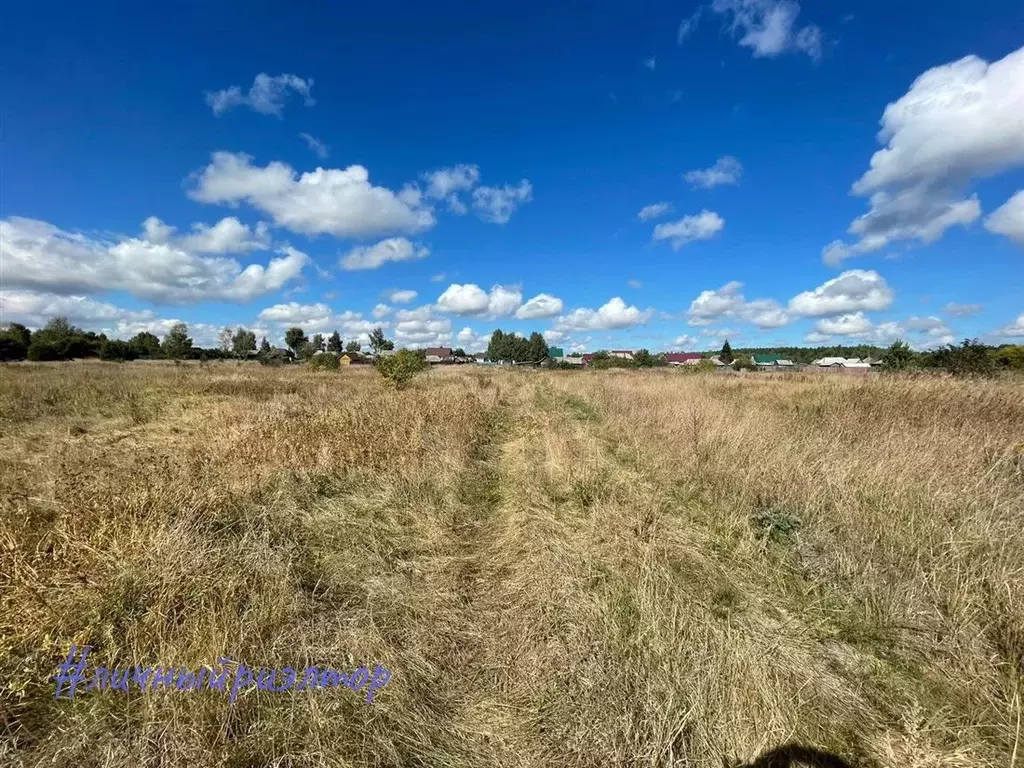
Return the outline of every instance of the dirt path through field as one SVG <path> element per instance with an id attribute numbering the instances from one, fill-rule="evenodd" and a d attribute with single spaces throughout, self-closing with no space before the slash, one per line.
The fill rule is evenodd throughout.
<path id="1" fill-rule="evenodd" d="M 614 598 L 622 554 L 614 543 L 622 536 L 646 535 L 643 520 L 651 516 L 648 509 L 629 510 L 626 516 L 615 500 L 642 483 L 614 454 L 593 407 L 540 386 L 518 388 L 513 398 L 496 409 L 459 490 L 458 505 L 451 521 L 452 559 L 446 567 L 453 593 L 441 598 L 447 613 L 441 626 L 438 688 L 458 693 L 449 699 L 453 711 L 436 713 L 450 719 L 444 726 L 451 738 L 444 753 L 461 755 L 467 766 L 587 765 L 592 754 L 652 752 L 667 759 L 674 738 L 664 708 L 647 714 L 630 662 L 636 610 Z"/>

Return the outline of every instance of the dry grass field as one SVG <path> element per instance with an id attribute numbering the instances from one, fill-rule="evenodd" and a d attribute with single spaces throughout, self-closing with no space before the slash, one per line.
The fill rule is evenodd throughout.
<path id="1" fill-rule="evenodd" d="M 1024 393 L 1019 382 L 686 375 L 676 371 L 545 372 L 464 368 L 429 371 L 401 392 L 385 389 L 372 370 L 313 371 L 259 366 L 73 363 L 0 367 L 0 766 L 414 766 L 452 768 L 716 766 L 792 741 L 829 749 L 857 765 L 929 768 L 1024 765 Z M 352 693 L 246 691 L 232 706 L 220 691 L 96 692 L 55 700 L 53 678 L 71 643 L 94 646 L 90 664 L 199 667 L 225 656 L 253 667 L 384 664 L 394 676 L 371 705 Z"/>

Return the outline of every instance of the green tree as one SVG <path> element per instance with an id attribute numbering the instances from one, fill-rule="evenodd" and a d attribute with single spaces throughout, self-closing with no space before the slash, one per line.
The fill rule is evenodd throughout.
<path id="1" fill-rule="evenodd" d="M 988 376 L 994 374 L 996 370 L 995 360 L 990 348 L 975 339 L 964 339 L 960 346 L 950 344 L 937 350 L 933 356 L 934 362 L 940 367 L 944 368 L 955 376 Z"/>
<path id="2" fill-rule="evenodd" d="M 485 354 L 487 359 L 494 362 L 498 362 L 507 359 L 504 354 L 507 350 L 504 340 L 505 336 L 501 329 L 494 329 Z"/>
<path id="3" fill-rule="evenodd" d="M 652 367 L 656 365 L 656 358 L 646 349 L 639 349 L 634 355 L 634 362 L 637 367 Z"/>
<path id="4" fill-rule="evenodd" d="M 255 333 L 239 327 L 233 336 L 231 350 L 235 357 L 242 359 L 247 358 L 249 353 L 256 350 L 256 340 Z"/>
<path id="5" fill-rule="evenodd" d="M 547 344 L 542 335 L 538 332 L 532 332 L 527 342 L 526 354 L 523 359 L 535 362 L 541 362 L 547 359 L 549 350 Z"/>
<path id="6" fill-rule="evenodd" d="M 1016 345 L 1009 345 L 998 348 L 994 355 L 995 362 L 1001 368 L 1016 371 L 1024 371 L 1024 346 Z"/>
<path id="7" fill-rule="evenodd" d="M 299 327 L 290 327 L 285 334 L 285 341 L 287 346 L 298 356 L 301 349 L 307 342 L 307 338 L 305 332 Z"/>
<path id="8" fill-rule="evenodd" d="M 727 338 L 723 344 L 719 356 L 722 362 L 728 365 L 732 363 L 734 359 L 732 350 Z"/>
<path id="9" fill-rule="evenodd" d="M 427 367 L 423 355 L 416 351 L 403 349 L 392 356 L 384 357 L 378 357 L 374 366 L 387 385 L 402 389 L 410 380 Z"/>
<path id="10" fill-rule="evenodd" d="M 306 340 L 299 349 L 298 357 L 303 360 L 308 360 L 312 358 L 318 350 L 310 340 Z"/>
<path id="11" fill-rule="evenodd" d="M 916 360 L 916 356 L 907 343 L 897 338 L 882 357 L 882 365 L 884 370 L 889 371 L 904 371 L 914 367 Z"/>
<path id="12" fill-rule="evenodd" d="M 261 339 L 259 351 L 260 355 L 266 356 L 272 352 L 272 348 L 265 336 Z"/>
<path id="13" fill-rule="evenodd" d="M 326 347 L 327 351 L 336 354 L 340 353 L 343 348 L 341 336 L 336 329 L 328 338 Z"/>
<path id="14" fill-rule="evenodd" d="M 235 335 L 233 329 L 229 327 L 224 327 L 218 334 L 219 349 L 225 353 L 231 353 L 233 346 L 233 342 Z"/>
<path id="15" fill-rule="evenodd" d="M 188 335 L 188 326 L 184 323 L 180 322 L 174 324 L 166 335 L 162 343 L 162 351 L 167 358 L 177 360 L 189 357 L 192 351 L 193 341 Z"/>
<path id="16" fill-rule="evenodd" d="M 2 332 L 22 345 L 27 349 L 28 346 L 31 342 L 31 330 L 24 325 L 19 323 L 10 323 L 5 326 Z"/>
<path id="17" fill-rule="evenodd" d="M 141 357 L 150 357 L 155 358 L 161 356 L 161 346 L 160 339 L 154 334 L 148 331 L 144 331 L 136 334 L 129 342 L 136 351 L 137 355 Z"/>
<path id="18" fill-rule="evenodd" d="M 356 340 L 352 340 L 347 343 L 345 348 L 347 352 L 353 352 L 351 353 L 359 352 L 361 348 L 361 344 Z"/>
<path id="19" fill-rule="evenodd" d="M 466 355 L 465 350 L 461 347 L 453 350 L 451 354 L 455 357 L 465 357 Z"/>
<path id="20" fill-rule="evenodd" d="M 100 346 L 105 337 L 98 336 L 94 333 L 85 331 L 70 324 L 65 317 L 59 316 L 52 319 L 41 329 L 33 333 L 26 353 L 29 360 L 64 360 L 98 355 Z"/>
<path id="21" fill-rule="evenodd" d="M 22 360 L 26 358 L 32 333 L 24 326 L 15 328 L 13 324 L 0 332 L 0 362 Z M 22 333 L 19 329 L 24 329 L 26 333 Z"/>
<path id="22" fill-rule="evenodd" d="M 394 349 L 394 343 L 386 338 L 381 327 L 378 327 L 373 329 L 369 335 L 370 346 L 374 354 L 377 355 L 382 351 Z"/>
<path id="23" fill-rule="evenodd" d="M 99 355 L 102 360 L 120 362 L 133 360 L 137 358 L 138 353 L 135 347 L 129 342 L 118 340 L 106 340 L 100 345 Z"/>
<path id="24" fill-rule="evenodd" d="M 494 361 L 510 361 L 514 362 L 533 361 L 543 361 L 548 356 L 548 347 L 542 335 L 535 332 L 531 334 L 530 338 L 525 338 L 515 333 L 505 333 L 497 328 L 492 334 L 486 353 L 487 359 Z"/>

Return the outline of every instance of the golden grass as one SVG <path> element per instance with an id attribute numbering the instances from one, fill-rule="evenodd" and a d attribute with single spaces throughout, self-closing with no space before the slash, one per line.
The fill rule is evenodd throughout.
<path id="1" fill-rule="evenodd" d="M 1008 766 L 1020 751 L 1024 656 L 1024 399 L 1018 382 L 686 376 L 676 371 L 541 372 L 455 369 L 431 371 L 402 392 L 387 390 L 366 368 L 324 372 L 246 365 L 60 364 L 0 367 L 0 765 L 110 766 L 717 766 L 794 740 L 833 751 L 856 763 L 881 766 Z M 72 644 L 93 646 L 92 665 L 201 667 L 224 655 L 253 667 L 386 665 L 394 676 L 371 705 L 345 691 L 277 693 L 248 689 L 232 706 L 220 691 L 93 692 L 55 701 L 52 677 Z"/>

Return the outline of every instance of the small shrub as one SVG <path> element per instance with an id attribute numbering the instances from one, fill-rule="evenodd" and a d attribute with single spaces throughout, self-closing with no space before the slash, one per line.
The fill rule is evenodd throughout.
<path id="1" fill-rule="evenodd" d="M 763 509 L 757 514 L 753 516 L 752 523 L 759 532 L 762 540 L 780 544 L 787 543 L 793 539 L 802 527 L 800 518 L 784 509 L 772 509 Z"/>
<path id="2" fill-rule="evenodd" d="M 335 371 L 340 369 L 339 356 L 328 353 L 312 356 L 307 363 L 308 367 L 315 370 L 322 370 Z"/>
<path id="3" fill-rule="evenodd" d="M 375 367 L 388 385 L 400 388 L 406 384 L 416 375 L 428 366 L 423 358 L 414 351 L 408 350 L 401 350 L 394 355 L 386 357 L 379 357 L 375 363 Z"/>

